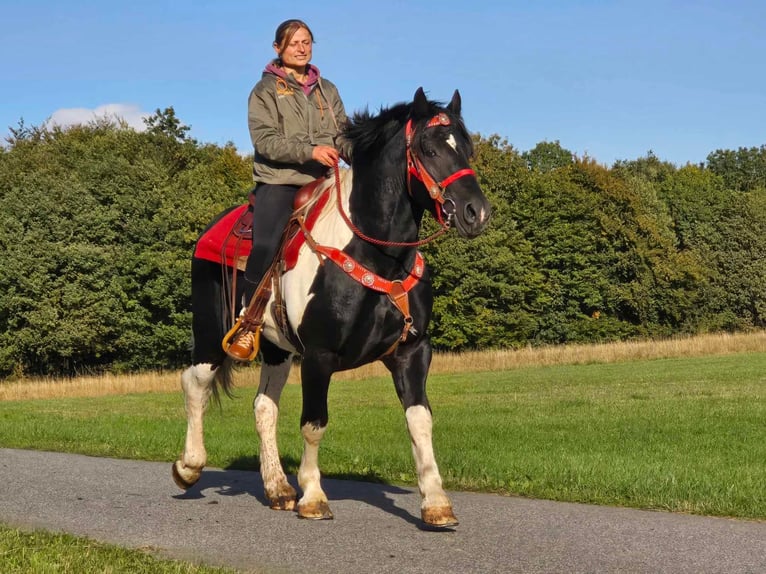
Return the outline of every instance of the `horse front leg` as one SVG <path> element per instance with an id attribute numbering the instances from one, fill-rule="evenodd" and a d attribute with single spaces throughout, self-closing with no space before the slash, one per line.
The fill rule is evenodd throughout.
<path id="1" fill-rule="evenodd" d="M 320 484 L 320 473 L 318 463 L 319 446 L 328 424 L 327 396 L 331 373 L 326 367 L 326 362 L 304 356 L 302 364 L 302 383 L 303 405 L 301 420 L 301 432 L 304 439 L 304 448 L 299 469 L 298 480 L 303 493 L 298 503 L 297 509 L 299 517 L 314 519 L 332 519 L 333 515 L 330 509 L 327 497 Z"/>
<path id="2" fill-rule="evenodd" d="M 260 438 L 260 470 L 264 484 L 264 490 L 271 508 L 277 510 L 294 510 L 297 498 L 297 494 L 295 490 L 288 482 L 281 463 L 277 443 L 277 428 L 280 397 L 289 375 L 292 355 L 288 355 L 281 363 L 268 364 L 265 359 L 261 369 L 259 388 L 253 404 L 256 429 Z"/>
<path id="3" fill-rule="evenodd" d="M 174 480 L 179 487 L 186 490 L 198 481 L 207 460 L 206 450 L 204 444 L 203 419 L 212 391 L 212 385 L 215 375 L 215 371 L 212 365 L 204 363 L 194 365 L 188 368 L 183 372 L 181 377 L 185 400 L 185 408 L 187 416 L 187 429 L 184 449 L 179 459 L 173 464 L 172 473 Z"/>
<path id="4" fill-rule="evenodd" d="M 418 487 L 422 497 L 421 508 L 421 518 L 425 524 L 435 527 L 448 527 L 457 525 L 458 521 L 453 512 L 452 504 L 443 488 L 441 478 L 434 454 L 432 438 L 432 416 L 426 393 L 426 381 L 431 360 L 431 350 L 430 341 L 425 337 L 414 345 L 397 348 L 394 354 L 383 359 L 384 364 L 391 371 L 397 393 L 404 410 L 418 477 Z"/>

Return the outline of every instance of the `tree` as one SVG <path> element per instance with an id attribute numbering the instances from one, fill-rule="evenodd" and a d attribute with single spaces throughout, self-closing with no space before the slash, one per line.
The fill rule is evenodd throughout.
<path id="1" fill-rule="evenodd" d="M 726 178 L 712 171 L 693 166 L 685 166 L 663 184 L 661 192 L 672 213 L 679 242 L 683 248 L 694 252 L 700 260 L 703 271 L 700 283 L 702 298 L 700 302 L 698 330 L 736 330 L 765 324 L 763 309 L 766 304 L 766 262 L 763 255 L 766 251 L 766 214 L 763 190 L 745 191 L 730 188 L 726 183 Z"/>
<path id="2" fill-rule="evenodd" d="M 722 178 L 727 188 L 738 192 L 752 191 L 757 189 L 766 190 L 766 144 L 759 147 L 745 148 L 741 147 L 737 150 L 717 150 L 707 156 L 708 168 L 714 173 Z"/>
<path id="3" fill-rule="evenodd" d="M 562 148 L 558 140 L 551 142 L 540 142 L 531 150 L 523 153 L 522 156 L 527 162 L 529 169 L 545 173 L 557 169 L 566 167 L 573 164 L 574 160 L 574 154 L 570 151 Z"/>
<path id="4" fill-rule="evenodd" d="M 148 117 L 143 119 L 149 133 L 156 135 L 161 135 L 173 138 L 178 141 L 186 141 L 188 133 L 192 127 L 182 124 L 175 114 L 175 109 L 171 106 L 161 111 L 158 107 L 154 114 Z"/>
<path id="5" fill-rule="evenodd" d="M 163 133 L 142 133 L 102 120 L 82 127 L 39 129 L 40 137 L 18 139 L 0 158 L 0 193 L 3 199 L 0 227 L 0 374 L 72 374 L 88 370 L 170 368 L 188 361 L 190 324 L 189 304 L 191 252 L 198 234 L 216 213 L 233 204 L 244 202 L 251 183 L 250 164 L 230 147 L 204 146 Z"/>

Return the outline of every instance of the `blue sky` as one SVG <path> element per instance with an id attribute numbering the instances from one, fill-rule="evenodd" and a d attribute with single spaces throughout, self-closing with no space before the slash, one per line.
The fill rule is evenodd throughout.
<path id="1" fill-rule="evenodd" d="M 231 140 L 244 154 L 251 150 L 246 117 L 247 95 L 272 54 L 274 28 L 285 18 L 302 18 L 312 27 L 316 40 L 313 63 L 339 87 L 348 112 L 409 100 L 420 85 L 431 98 L 447 102 L 456 88 L 461 92 L 468 130 L 487 136 L 495 133 L 523 152 L 540 142 L 558 140 L 565 149 L 609 165 L 616 160 L 641 158 L 651 149 L 659 158 L 678 164 L 702 162 L 712 150 L 766 145 L 766 3 L 761 0 L 677 1 L 588 1 L 442 0 L 435 2 L 392 0 L 252 1 L 94 1 L 0 0 L 0 133 L 4 135 L 23 118 L 27 125 L 39 125 L 51 118 L 65 124 L 115 112 L 139 127 L 141 116 L 171 105 L 198 140 L 222 145 Z"/>

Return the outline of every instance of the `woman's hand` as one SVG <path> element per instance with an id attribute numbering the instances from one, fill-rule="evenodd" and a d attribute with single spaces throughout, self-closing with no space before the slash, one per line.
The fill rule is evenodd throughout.
<path id="1" fill-rule="evenodd" d="M 339 158 L 339 152 L 331 146 L 319 145 L 313 148 L 312 153 L 312 159 L 326 166 L 331 167 L 337 163 Z"/>

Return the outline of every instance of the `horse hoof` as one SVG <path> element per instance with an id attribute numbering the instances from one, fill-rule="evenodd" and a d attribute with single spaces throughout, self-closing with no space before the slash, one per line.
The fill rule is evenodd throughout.
<path id="1" fill-rule="evenodd" d="M 334 518 L 327 502 L 325 500 L 320 502 L 315 502 L 303 504 L 299 503 L 297 508 L 298 516 L 301 518 L 317 520 L 330 520 Z"/>
<path id="2" fill-rule="evenodd" d="M 453 527 L 459 524 L 457 519 L 454 514 L 451 506 L 444 506 L 440 507 L 422 508 L 421 515 L 423 521 L 428 527 L 440 529 Z"/>
<path id="3" fill-rule="evenodd" d="M 179 459 L 172 464 L 172 474 L 174 481 L 179 488 L 186 490 L 195 484 L 199 479 L 201 475 L 201 471 L 199 470 L 191 469 L 183 465 Z"/>
<path id="4" fill-rule="evenodd" d="M 296 504 L 296 497 L 288 495 L 286 496 L 282 496 L 275 498 L 269 500 L 270 508 L 274 510 L 291 511 L 295 510 Z"/>

